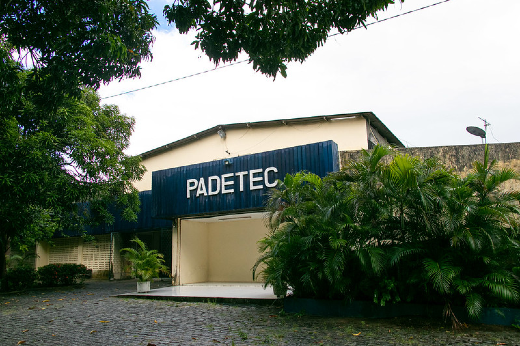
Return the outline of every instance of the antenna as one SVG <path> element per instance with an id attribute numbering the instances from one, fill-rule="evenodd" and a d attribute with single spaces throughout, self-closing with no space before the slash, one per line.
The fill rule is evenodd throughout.
<path id="1" fill-rule="evenodd" d="M 484 129 L 487 134 L 487 127 L 492 125 L 488 122 L 487 121 L 487 120 L 480 117 L 477 117 L 484 122 Z"/>

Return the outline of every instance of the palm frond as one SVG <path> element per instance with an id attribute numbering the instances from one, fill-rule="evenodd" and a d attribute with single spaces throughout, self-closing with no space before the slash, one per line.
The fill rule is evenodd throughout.
<path id="1" fill-rule="evenodd" d="M 432 284 L 435 290 L 444 295 L 451 293 L 451 288 L 453 280 L 460 271 L 461 268 L 452 265 L 450 257 L 445 257 L 438 262 L 426 257 L 423 261 L 424 268 L 426 271 L 427 276 Z"/>

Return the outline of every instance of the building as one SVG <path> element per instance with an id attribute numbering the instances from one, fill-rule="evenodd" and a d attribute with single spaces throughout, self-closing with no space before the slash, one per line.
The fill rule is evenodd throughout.
<path id="1" fill-rule="evenodd" d="M 259 256 L 257 242 L 268 233 L 263 221 L 263 205 L 267 191 L 287 174 L 305 170 L 322 176 L 339 169 L 341 152 L 369 149 L 376 144 L 388 144 L 398 147 L 404 146 L 372 112 L 220 125 L 141 154 L 147 172 L 141 181 L 135 183 L 142 201 L 142 209 L 136 224 L 117 219 L 113 225 L 90 230 L 96 241 L 86 243 L 79 237 L 55 238 L 53 247 L 45 242 L 37 246 L 37 267 L 51 263 L 83 263 L 97 275 L 121 278 L 127 272 L 119 254 L 119 249 L 130 245 L 129 241 L 135 233 L 151 247 L 164 253 L 176 284 L 204 282 L 253 282 L 251 268 Z"/>

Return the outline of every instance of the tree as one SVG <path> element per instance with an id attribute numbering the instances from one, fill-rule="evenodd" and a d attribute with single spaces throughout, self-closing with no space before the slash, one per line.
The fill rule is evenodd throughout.
<path id="1" fill-rule="evenodd" d="M 139 62 L 151 58 L 150 48 L 153 38 L 151 31 L 156 26 L 156 17 L 149 13 L 145 0 L 88 0 L 68 1 L 44 0 L 38 1 L 20 0 L 0 2 L 0 279 L 5 276 L 5 253 L 10 246 L 24 248 L 38 240 L 47 239 L 57 230 L 79 228 L 83 225 L 103 221 L 110 222 L 112 218 L 107 207 L 115 203 L 123 209 L 123 217 L 130 219 L 135 216 L 139 203 L 137 192 L 130 182 L 141 178 L 144 170 L 138 157 L 129 157 L 125 153 L 134 124 L 134 120 L 121 114 L 116 106 L 101 106 L 99 98 L 90 87 L 95 88 L 116 78 L 139 76 Z"/>
<path id="2" fill-rule="evenodd" d="M 150 14 L 145 0 L 77 0 L 73 1 L 61 0 L 7 0 L 0 3 L 0 36 L 17 54 L 18 59 L 26 69 L 31 68 L 30 80 L 37 82 L 39 78 L 46 78 L 46 96 L 74 92 L 81 85 L 97 88 L 102 83 L 106 83 L 115 78 L 134 77 L 141 75 L 139 65 L 142 60 L 151 58 L 150 44 L 154 41 L 151 31 L 157 24 L 155 16 Z"/>
<path id="3" fill-rule="evenodd" d="M 286 62 L 297 61 L 302 62 L 327 40 L 329 33 L 335 29 L 342 33 L 348 32 L 365 23 L 367 18 L 388 7 L 395 0 L 290 0 L 282 1 L 260 0 L 174 0 L 173 5 L 164 7 L 164 13 L 170 24 L 174 23 L 181 33 L 186 33 L 193 29 L 197 31 L 195 47 L 200 49 L 215 63 L 235 61 L 241 52 L 247 53 L 254 68 L 269 76 L 276 77 L 277 72 L 286 77 Z"/>
<path id="4" fill-rule="evenodd" d="M 107 211 L 111 204 L 116 203 L 123 209 L 123 216 L 129 219 L 135 216 L 139 206 L 138 194 L 131 182 L 140 179 L 144 171 L 139 157 L 130 157 L 124 154 L 134 125 L 134 120 L 121 114 L 116 106 L 100 106 L 98 97 L 92 90 L 84 89 L 82 99 L 69 98 L 48 118 L 56 121 L 40 121 L 37 128 L 21 125 L 14 116 L 3 116 L 0 121 L 0 216 L 0 264 L 5 275 L 5 254 L 9 246 L 25 249 L 36 241 L 48 239 L 59 229 L 79 229 L 84 225 L 103 221 L 112 222 L 111 216 Z M 31 95 L 25 95 L 21 100 L 26 110 L 32 110 L 30 102 Z"/>

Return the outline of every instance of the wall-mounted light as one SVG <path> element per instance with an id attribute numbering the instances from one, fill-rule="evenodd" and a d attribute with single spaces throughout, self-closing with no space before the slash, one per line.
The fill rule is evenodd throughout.
<path id="1" fill-rule="evenodd" d="M 226 158 L 228 159 L 224 159 L 224 164 L 227 165 L 231 165 L 233 163 L 233 159 L 231 158 Z"/>
<path id="2" fill-rule="evenodd" d="M 217 132 L 219 136 L 223 139 L 227 138 L 226 137 L 226 133 L 222 128 L 217 131 Z"/>

